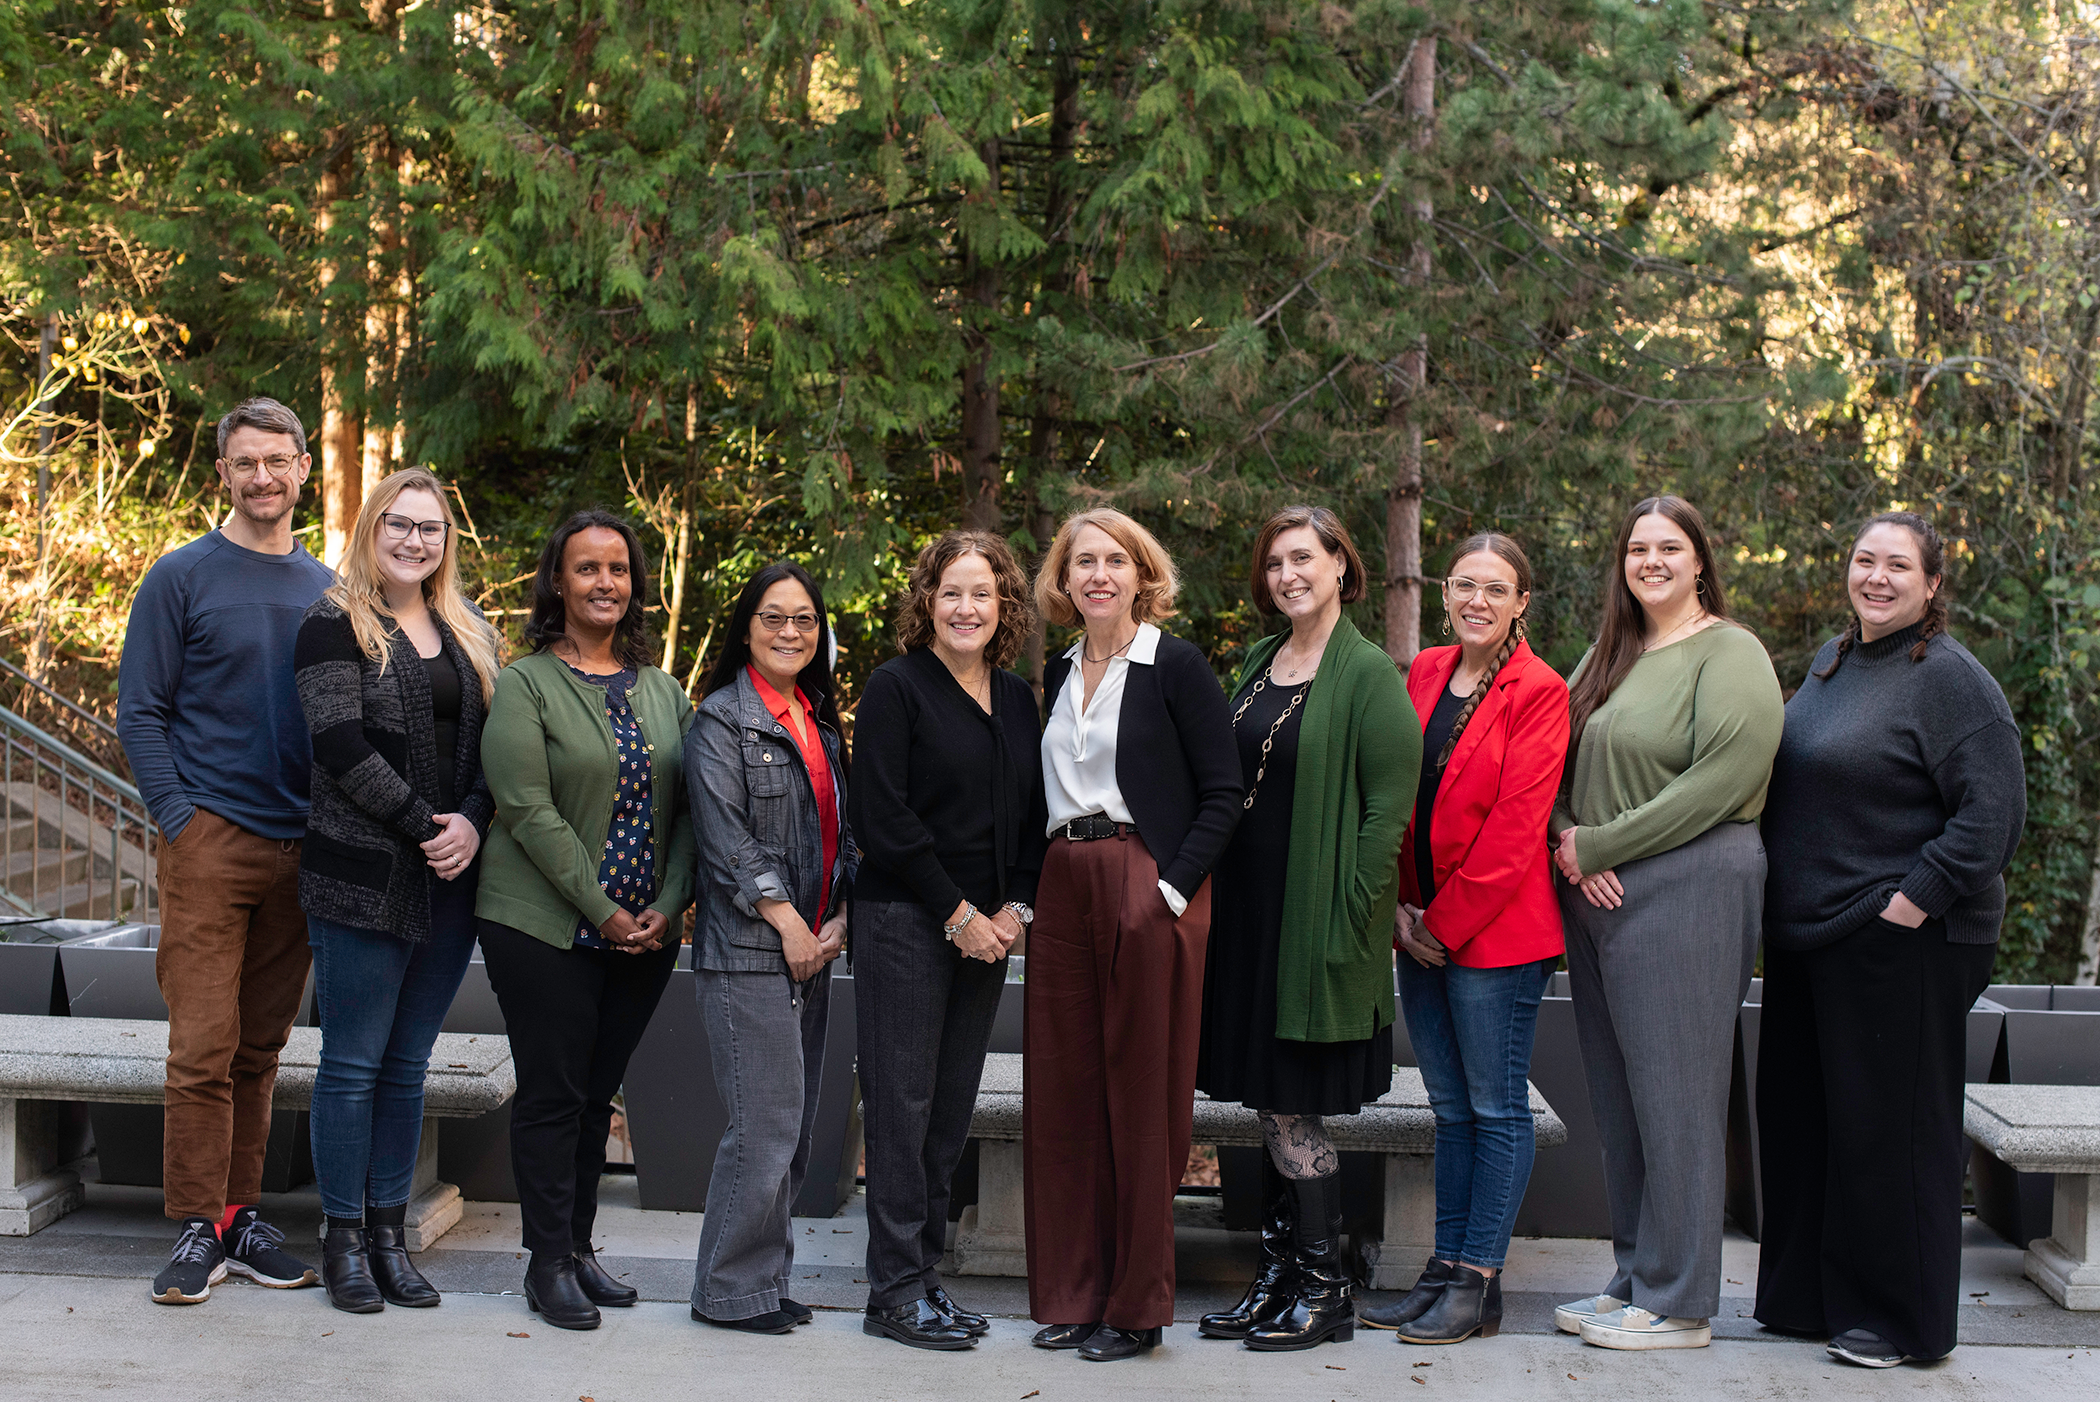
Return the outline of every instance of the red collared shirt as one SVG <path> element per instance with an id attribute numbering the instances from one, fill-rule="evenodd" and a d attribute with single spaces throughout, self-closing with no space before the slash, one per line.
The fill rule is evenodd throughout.
<path id="1" fill-rule="evenodd" d="M 802 733 L 799 737 L 790 718 L 790 705 L 754 667 L 747 664 L 747 670 L 762 703 L 794 740 L 809 775 L 820 819 L 822 862 L 818 908 L 819 922 L 828 906 L 829 882 L 839 848 L 840 820 L 834 782 L 813 706 L 798 686 L 795 696 L 803 711 Z"/>

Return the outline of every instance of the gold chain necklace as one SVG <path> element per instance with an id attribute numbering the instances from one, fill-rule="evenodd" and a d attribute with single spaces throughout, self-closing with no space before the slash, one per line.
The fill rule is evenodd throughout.
<path id="1" fill-rule="evenodd" d="M 1296 684 L 1299 689 L 1271 726 L 1262 743 L 1256 775 L 1243 804 L 1243 810 L 1251 810 L 1259 785 L 1264 778 L 1275 739 L 1281 728 L 1299 708 L 1308 692 L 1312 676 L 1308 676 L 1304 682 Z M 1257 681 L 1231 719 L 1235 731 L 1244 714 L 1268 683 L 1270 673 L 1266 672 Z"/>

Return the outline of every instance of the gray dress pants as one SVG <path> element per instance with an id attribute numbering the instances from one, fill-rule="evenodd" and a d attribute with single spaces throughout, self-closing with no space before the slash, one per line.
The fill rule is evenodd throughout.
<path id="1" fill-rule="evenodd" d="M 1567 941 L 1571 992 L 1593 1112 L 1601 1136 L 1616 1269 L 1604 1292 L 1660 1315 L 1705 1319 L 1718 1313 L 1725 1190 L 1726 1117 L 1738 1010 L 1748 989 L 1760 936 L 1766 859 L 1755 824 L 1726 822 L 1670 851 L 1616 868 L 1625 899 L 1616 911 L 1592 907 L 1576 887 L 1558 883 Z"/>
<path id="2" fill-rule="evenodd" d="M 829 1006 L 829 967 L 791 997 L 793 986 L 784 974 L 701 970 L 696 973 L 697 996 L 710 1047 L 717 1087 L 730 1116 L 713 1167 L 698 1250 L 692 1306 L 711 1319 L 741 1319 L 772 1312 L 787 1291 L 795 1253 L 791 1210 L 808 1168 L 824 1058 Z"/>

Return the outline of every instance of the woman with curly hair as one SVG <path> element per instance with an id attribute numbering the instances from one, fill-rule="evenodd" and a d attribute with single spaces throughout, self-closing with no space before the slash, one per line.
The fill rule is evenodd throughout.
<path id="1" fill-rule="evenodd" d="M 851 824 L 862 852 L 851 917 L 860 1075 L 867 1146 L 869 1295 L 863 1331 L 919 1348 L 968 1349 L 989 1327 L 984 1316 L 964 1310 L 943 1290 L 937 1268 L 945 1246 L 950 1183 L 964 1147 L 1006 971 L 1007 955 L 1028 925 L 1046 844 L 1036 705 L 1028 683 L 1009 669 L 1035 624 L 1024 575 L 1004 541 L 991 533 L 951 530 L 920 551 L 895 625 L 901 654 L 873 671 L 856 712 L 856 774 L 850 797 Z"/>

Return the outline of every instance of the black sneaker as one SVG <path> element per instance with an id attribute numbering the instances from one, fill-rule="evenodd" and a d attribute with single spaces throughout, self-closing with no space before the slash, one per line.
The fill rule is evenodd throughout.
<path id="1" fill-rule="evenodd" d="M 152 1284 L 152 1296 L 156 1302 L 174 1305 L 199 1303 L 208 1299 L 211 1286 L 223 1281 L 227 1273 L 226 1257 L 213 1221 L 207 1217 L 195 1216 L 183 1219 L 182 1230 L 167 1266 L 155 1278 Z"/>
<path id="2" fill-rule="evenodd" d="M 1874 1368 L 1892 1368 L 1910 1360 L 1910 1357 L 1885 1340 L 1867 1330 L 1855 1329 L 1842 1332 L 1831 1339 L 1825 1350 L 1832 1356 L 1859 1366 Z"/>
<path id="3" fill-rule="evenodd" d="M 319 1278 L 315 1270 L 283 1251 L 284 1233 L 260 1220 L 258 1208 L 245 1205 L 236 1212 L 227 1231 L 226 1268 L 269 1288 L 296 1288 L 316 1284 Z"/>

